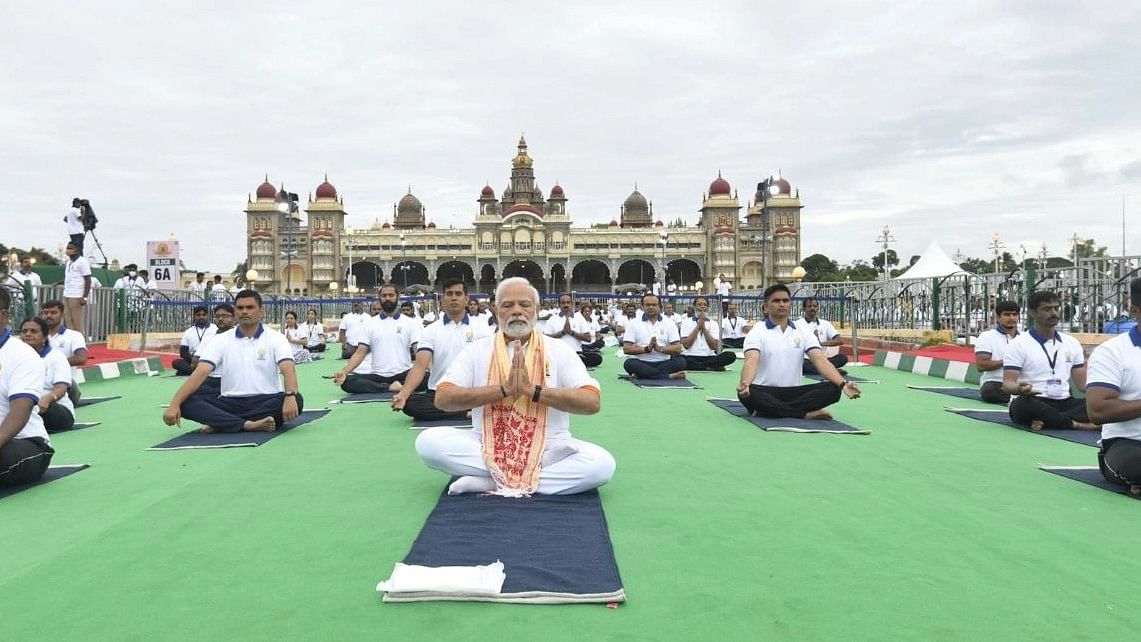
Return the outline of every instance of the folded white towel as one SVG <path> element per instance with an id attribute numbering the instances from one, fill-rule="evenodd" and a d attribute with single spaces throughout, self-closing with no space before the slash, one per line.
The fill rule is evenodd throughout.
<path id="1" fill-rule="evenodd" d="M 498 560 L 494 563 L 481 566 L 463 567 L 459 566 L 431 567 L 396 563 L 393 572 L 388 580 L 380 582 L 377 586 L 377 592 L 402 593 L 411 592 L 456 593 L 471 595 L 496 595 L 500 593 L 505 579 L 504 564 Z"/>

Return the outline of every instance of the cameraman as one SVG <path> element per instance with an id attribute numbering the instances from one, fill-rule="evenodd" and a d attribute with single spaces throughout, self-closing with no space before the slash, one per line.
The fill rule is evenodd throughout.
<path id="1" fill-rule="evenodd" d="M 67 224 L 68 232 L 71 241 L 76 247 L 80 255 L 83 254 L 85 231 L 82 218 L 82 200 L 77 197 L 73 198 L 72 205 L 66 214 L 64 219 Z"/>

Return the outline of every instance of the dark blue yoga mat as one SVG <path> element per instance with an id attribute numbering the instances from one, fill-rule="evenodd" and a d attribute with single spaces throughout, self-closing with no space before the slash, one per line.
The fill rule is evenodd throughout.
<path id="1" fill-rule="evenodd" d="M 1127 486 L 1108 482 L 1098 468 L 1086 468 L 1039 466 L 1041 470 L 1105 490 L 1120 494 L 1135 499 L 1140 499 L 1130 494 Z"/>
<path id="2" fill-rule="evenodd" d="M 79 402 L 74 405 L 77 407 L 83 407 L 93 405 L 107 401 L 115 400 L 122 397 L 117 395 L 115 396 L 91 397 L 81 398 Z"/>
<path id="3" fill-rule="evenodd" d="M 37 481 L 12 487 L 0 488 L 0 500 L 9 496 L 34 487 L 39 486 L 83 470 L 89 467 L 88 463 L 83 465 L 65 466 L 50 466 L 43 476 Z"/>
<path id="4" fill-rule="evenodd" d="M 671 379 L 667 378 L 659 379 L 642 379 L 630 377 L 629 375 L 619 375 L 620 378 L 628 381 L 639 387 L 646 388 L 667 388 L 698 389 L 703 387 L 686 379 Z"/>
<path id="5" fill-rule="evenodd" d="M 259 446 L 274 438 L 295 428 L 320 418 L 329 413 L 328 408 L 318 410 L 305 410 L 293 421 L 282 426 L 271 432 L 203 433 L 196 430 L 149 448 L 149 450 L 207 449 L 237 447 L 254 447 Z"/>
<path id="6" fill-rule="evenodd" d="M 350 404 L 368 403 L 381 402 L 389 402 L 394 398 L 394 393 L 390 392 L 383 392 L 381 393 L 360 393 L 347 395 L 338 400 L 335 400 L 329 403 Z"/>
<path id="7" fill-rule="evenodd" d="M 1031 431 L 1027 427 L 1014 423 L 1006 410 L 979 410 L 949 407 L 944 410 L 966 417 L 1006 426 L 1025 432 L 1042 435 L 1093 447 L 1097 447 L 1100 440 L 1100 430 L 1047 430 Z"/>
<path id="8" fill-rule="evenodd" d="M 709 402 L 733 415 L 747 420 L 763 430 L 778 432 L 819 433 L 869 435 L 870 431 L 862 430 L 834 420 L 813 420 L 798 418 L 773 418 L 750 416 L 747 409 L 738 400 L 709 398 Z"/>
<path id="9" fill-rule="evenodd" d="M 51 434 L 59 434 L 65 432 L 72 432 L 94 427 L 101 425 L 102 422 L 75 422 L 72 427 L 65 430 L 60 430 L 52 432 Z"/>
<path id="10" fill-rule="evenodd" d="M 597 489 L 573 495 L 535 495 L 525 498 L 511 498 L 473 493 L 449 496 L 445 488 L 403 563 L 430 567 L 483 565 L 502 560 L 506 577 L 499 600 L 524 602 L 529 597 L 535 601 L 606 602 L 624 601 L 625 595 Z M 399 601 L 399 596 L 386 596 L 386 601 Z M 436 599 L 450 599 L 443 596 L 432 596 Z"/>
<path id="11" fill-rule="evenodd" d="M 970 400 L 981 401 L 980 392 L 978 388 L 944 387 L 931 387 L 908 385 L 909 389 L 919 390 L 939 394 Z"/>

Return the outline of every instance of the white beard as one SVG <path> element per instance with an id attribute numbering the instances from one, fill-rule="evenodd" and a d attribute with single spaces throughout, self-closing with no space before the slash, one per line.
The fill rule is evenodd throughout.
<path id="1" fill-rule="evenodd" d="M 507 323 L 503 329 L 505 335 L 512 339 L 520 339 L 529 336 L 535 327 L 535 320 L 525 320 L 517 319 Z"/>

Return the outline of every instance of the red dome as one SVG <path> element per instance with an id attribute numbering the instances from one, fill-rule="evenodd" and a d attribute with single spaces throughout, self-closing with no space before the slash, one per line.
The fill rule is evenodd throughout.
<path id="1" fill-rule="evenodd" d="M 780 177 L 775 181 L 775 185 L 779 188 L 779 194 L 787 195 L 791 194 L 791 186 L 789 182 L 782 177 Z"/>
<path id="2" fill-rule="evenodd" d="M 487 198 L 488 197 L 493 198 L 495 195 L 494 189 L 489 185 L 485 185 L 481 191 L 481 197 Z"/>
<path id="3" fill-rule="evenodd" d="M 391 224 L 387 221 L 382 224 L 382 229 L 389 229 L 391 228 Z"/>
<path id="4" fill-rule="evenodd" d="M 552 198 L 557 197 L 564 197 L 564 191 L 561 186 L 556 184 L 551 190 L 550 195 Z"/>
<path id="5" fill-rule="evenodd" d="M 730 195 L 732 190 L 729 183 L 719 175 L 709 186 L 708 192 L 710 196 L 719 195 Z"/>
<path id="6" fill-rule="evenodd" d="M 660 227 L 664 226 L 664 225 L 663 221 L 659 220 L 656 220 L 654 224 L 655 227 Z"/>
<path id="7" fill-rule="evenodd" d="M 609 226 L 612 227 L 618 227 L 619 225 L 618 221 L 614 220 L 612 220 L 609 222 Z"/>
<path id="8" fill-rule="evenodd" d="M 337 192 L 335 187 L 327 181 L 327 175 L 325 179 L 320 185 L 318 185 L 315 191 L 315 197 L 319 199 L 325 198 L 330 199 L 337 199 Z"/>
<path id="9" fill-rule="evenodd" d="M 278 191 L 275 186 L 268 182 L 268 177 L 266 181 L 259 185 L 256 191 L 256 196 L 258 199 L 269 198 L 275 198 Z"/>
<path id="10" fill-rule="evenodd" d="M 435 228 L 438 226 L 433 222 L 429 222 L 426 227 L 429 228 Z"/>

